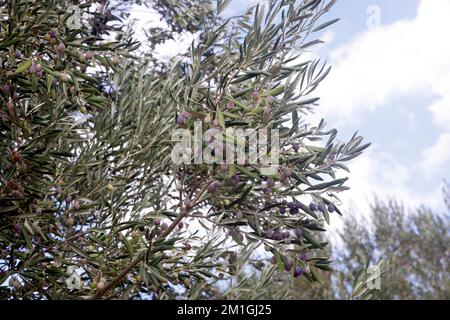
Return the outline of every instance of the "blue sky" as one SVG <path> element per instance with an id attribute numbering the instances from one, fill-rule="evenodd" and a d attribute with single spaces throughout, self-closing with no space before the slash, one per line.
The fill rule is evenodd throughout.
<path id="1" fill-rule="evenodd" d="M 310 116 L 312 122 L 324 117 L 330 127 L 338 128 L 341 140 L 347 140 L 356 130 L 373 144 L 370 150 L 350 164 L 351 173 L 349 183 L 351 190 L 343 195 L 344 205 L 362 212 L 368 211 L 368 202 L 375 194 L 381 198 L 395 197 L 411 207 L 423 204 L 438 210 L 444 210 L 441 190 L 444 179 L 450 180 L 450 46 L 446 30 L 450 30 L 450 21 L 447 16 L 450 11 L 450 0 L 338 0 L 336 5 L 324 19 L 342 18 L 339 22 L 328 29 L 320 36 L 327 42 L 313 53 L 333 66 L 331 73 L 314 94 L 322 98 L 315 114 Z M 173 55 L 189 45 L 194 36 L 183 34 L 180 38 L 161 48 L 161 54 Z M 248 0 L 233 0 L 224 15 L 243 10 L 252 2 Z M 152 19 L 139 8 L 137 16 L 144 17 L 147 22 Z"/>

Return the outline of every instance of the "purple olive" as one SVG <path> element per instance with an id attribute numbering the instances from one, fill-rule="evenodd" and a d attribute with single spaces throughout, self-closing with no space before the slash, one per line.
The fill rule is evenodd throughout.
<path id="1" fill-rule="evenodd" d="M 56 32 L 57 31 L 53 31 L 53 30 L 49 32 L 50 37 L 53 39 L 55 39 L 57 35 Z"/>
<path id="2" fill-rule="evenodd" d="M 317 209 L 317 205 L 313 202 L 312 201 L 309 205 L 309 209 L 312 211 L 316 211 Z"/>
<path id="3" fill-rule="evenodd" d="M 291 262 L 287 262 L 285 265 L 285 270 L 288 272 L 290 272 L 293 266 L 293 263 Z"/>
<path id="4" fill-rule="evenodd" d="M 16 50 L 15 53 L 15 58 L 17 59 L 21 59 L 22 58 L 22 54 L 20 50 Z"/>
<path id="5" fill-rule="evenodd" d="M 296 236 L 299 238 L 301 238 L 303 234 L 303 232 L 301 228 L 297 228 L 295 231 Z"/>
<path id="6" fill-rule="evenodd" d="M 240 176 L 238 175 L 233 175 L 230 179 L 233 185 L 235 185 L 239 184 L 240 180 Z"/>
<path id="7" fill-rule="evenodd" d="M 294 277 L 297 277 L 303 274 L 303 269 L 301 267 L 297 266 L 294 270 Z"/>
<path id="8" fill-rule="evenodd" d="M 319 211 L 323 213 L 325 210 L 325 208 L 323 204 L 318 204 L 318 206 L 317 207 Z"/>
<path id="9" fill-rule="evenodd" d="M 281 232 L 279 231 L 275 231 L 273 237 L 273 239 L 279 241 L 283 239 L 283 236 Z"/>
<path id="10" fill-rule="evenodd" d="M 268 178 L 267 183 L 267 187 L 272 188 L 275 186 L 275 182 L 273 178 Z"/>
<path id="11" fill-rule="evenodd" d="M 300 260 L 305 261 L 307 260 L 307 254 L 303 253 L 301 254 L 300 255 Z"/>
<path id="12" fill-rule="evenodd" d="M 13 225 L 13 228 L 16 233 L 19 233 L 21 228 L 20 226 L 21 225 L 17 223 Z"/>
<path id="13" fill-rule="evenodd" d="M 299 209 L 296 207 L 292 208 L 291 208 L 289 212 L 290 212 L 291 215 L 294 215 L 299 213 Z"/>
<path id="14" fill-rule="evenodd" d="M 289 202 L 287 205 L 288 208 L 291 209 L 298 207 L 296 206 L 298 205 L 294 202 Z"/>
<path id="15" fill-rule="evenodd" d="M 328 212 L 333 213 L 335 211 L 335 207 L 334 204 L 332 204 L 330 203 L 327 208 L 328 210 Z"/>
<path id="16" fill-rule="evenodd" d="M 292 143 L 292 149 L 296 152 L 300 149 L 300 145 L 298 143 L 294 143 L 293 145 Z"/>
<path id="17" fill-rule="evenodd" d="M 58 195 L 62 193 L 62 188 L 59 186 L 58 185 L 55 189 L 55 193 Z"/>
<path id="18" fill-rule="evenodd" d="M 274 232 L 271 230 L 266 230 L 265 233 L 265 237 L 269 239 L 272 239 L 274 235 Z"/>
<path id="19" fill-rule="evenodd" d="M 181 115 L 180 114 L 177 118 L 177 124 L 180 125 L 184 125 L 185 123 L 185 118 Z"/>
<path id="20" fill-rule="evenodd" d="M 279 208 L 279 210 L 280 214 L 284 215 L 286 212 L 286 208 L 284 207 L 283 207 Z"/>
<path id="21" fill-rule="evenodd" d="M 9 95 L 10 93 L 10 86 L 8 84 L 4 84 L 1 88 L 1 90 L 5 96 Z"/>
<path id="22" fill-rule="evenodd" d="M 31 66 L 29 68 L 28 72 L 31 74 L 35 74 L 36 72 L 36 66 L 35 62 L 32 62 Z"/>
<path id="23" fill-rule="evenodd" d="M 285 231 L 284 233 L 283 231 L 283 237 L 285 238 L 289 238 L 290 236 L 290 232 L 289 231 Z"/>
<path id="24" fill-rule="evenodd" d="M 270 260 L 272 264 L 275 264 L 276 263 L 276 259 L 275 256 L 272 256 L 271 260 Z"/>
<path id="25" fill-rule="evenodd" d="M 90 60 L 93 58 L 93 52 L 91 51 L 87 51 L 85 54 L 85 59 L 89 61 Z"/>

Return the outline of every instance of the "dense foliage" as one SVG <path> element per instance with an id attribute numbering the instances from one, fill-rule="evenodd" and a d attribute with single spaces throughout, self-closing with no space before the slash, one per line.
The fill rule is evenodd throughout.
<path id="1" fill-rule="evenodd" d="M 334 260 L 333 267 L 334 271 L 326 275 L 325 285 L 297 281 L 293 283 L 290 279 L 279 277 L 278 282 L 266 291 L 266 296 L 272 297 L 279 292 L 281 288 L 289 287 L 287 296 L 294 299 L 346 299 L 350 298 L 363 299 L 403 300 L 416 299 L 450 299 L 450 276 L 449 269 L 450 253 L 447 245 L 450 239 L 449 229 L 450 197 L 448 186 L 444 189 L 444 201 L 447 205 L 448 211 L 443 213 L 433 211 L 424 206 L 407 210 L 404 205 L 393 200 L 386 202 L 377 200 L 372 204 L 370 215 L 365 215 L 359 211 L 345 217 L 338 243 L 334 245 L 330 253 Z M 375 275 L 379 277 L 377 289 L 374 284 Z M 372 268 L 382 262 L 380 269 Z M 368 279 L 372 286 L 367 285 Z"/>
<path id="2" fill-rule="evenodd" d="M 318 60 L 304 60 L 304 53 L 320 41 L 311 37 L 337 20 L 317 23 L 336 1 L 270 1 L 264 6 L 256 5 L 241 16 L 226 21 L 219 16 L 228 1 L 218 1 L 214 6 L 208 1 L 136 1 L 126 6 L 107 1 L 47 1 L 15 0 L 1 5 L 0 52 L 2 56 L 0 79 L 2 108 L 0 134 L 0 297 L 34 299 L 90 298 L 161 299 L 179 296 L 192 299 L 213 297 L 211 283 L 232 278 L 236 272 L 236 255 L 244 247 L 264 247 L 271 255 L 278 268 L 284 268 L 294 277 L 304 277 L 310 281 L 321 281 L 331 262 L 326 251 L 327 242 L 318 240 L 331 214 L 340 214 L 338 193 L 346 190 L 345 179 L 336 179 L 336 171 L 348 170 L 344 163 L 359 155 L 368 146 L 356 135 L 347 143 L 336 141 L 336 129 L 326 129 L 326 123 L 310 124 L 307 116 L 317 100 L 311 94 L 330 70 Z M 224 128 L 278 129 L 280 133 L 280 168 L 270 176 L 261 174 L 261 164 L 174 164 L 171 158 L 173 130 L 181 128 L 193 129 L 194 120 L 201 121 L 204 129 L 213 129 L 230 145 L 237 141 L 227 139 Z M 126 28 L 127 9 L 134 3 L 145 3 L 160 12 L 171 27 L 167 30 L 149 30 L 150 43 L 162 43 L 178 32 L 198 32 L 198 40 L 193 42 L 188 53 L 169 62 L 156 61 L 151 52 L 137 53 L 138 44 L 132 37 L 132 29 Z M 261 261 L 262 283 L 269 283 L 275 268 L 269 261 Z M 209 141 L 203 141 L 203 147 L 211 146 Z M 216 147 L 213 155 L 221 154 Z"/>

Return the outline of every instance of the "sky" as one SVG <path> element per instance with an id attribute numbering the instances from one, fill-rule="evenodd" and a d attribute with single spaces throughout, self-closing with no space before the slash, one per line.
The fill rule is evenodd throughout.
<path id="1" fill-rule="evenodd" d="M 311 118 L 317 121 L 324 117 L 329 127 L 337 128 L 341 141 L 347 141 L 356 131 L 373 145 L 361 156 L 349 163 L 351 174 L 347 184 L 351 189 L 340 196 L 345 208 L 357 212 L 367 213 L 375 195 L 382 199 L 394 198 L 413 208 L 423 204 L 437 211 L 443 211 L 445 207 L 442 197 L 443 179 L 450 180 L 450 44 L 446 33 L 450 28 L 450 20 L 447 16 L 450 11 L 450 0 L 339 0 L 323 20 L 342 19 L 326 30 L 320 37 L 326 42 L 313 53 L 332 66 L 331 72 L 314 94 L 322 99 Z M 157 48 L 161 56 L 172 56 L 187 47 L 195 36 L 185 34 L 167 45 Z M 137 8 L 131 18 L 139 18 L 140 24 L 158 23 L 151 12 Z M 233 0 L 223 15 L 231 15 L 245 9 L 251 1 L 247 0 Z"/>

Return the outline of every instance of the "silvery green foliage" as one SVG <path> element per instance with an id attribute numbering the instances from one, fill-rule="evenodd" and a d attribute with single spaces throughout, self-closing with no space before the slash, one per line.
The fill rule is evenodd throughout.
<path id="1" fill-rule="evenodd" d="M 292 263 L 291 274 L 315 281 L 323 281 L 322 271 L 329 271 L 331 261 L 324 250 L 328 243 L 318 240 L 317 232 L 323 232 L 331 214 L 340 214 L 338 194 L 347 189 L 344 178 L 336 178 L 336 171 L 349 170 L 343 163 L 358 156 L 368 146 L 356 135 L 347 143 L 336 141 L 336 129 L 326 129 L 326 123 L 308 124 L 308 115 L 317 100 L 311 94 L 330 70 L 318 61 L 303 61 L 304 51 L 321 41 L 314 39 L 315 34 L 335 21 L 318 24 L 317 20 L 330 10 L 334 3 L 320 0 L 294 1 L 280 0 L 253 7 L 243 15 L 224 22 L 214 10 L 205 14 L 199 41 L 193 43 L 189 54 L 161 68 L 154 60 L 131 52 L 139 45 L 127 33 L 117 30 L 119 42 L 107 43 L 101 39 L 85 35 L 106 32 L 101 28 L 79 32 L 62 28 L 55 8 L 21 1 L 16 10 L 5 12 L 12 19 L 24 19 L 27 10 L 35 10 L 36 19 L 49 19 L 44 13 L 49 12 L 52 18 L 38 36 L 46 40 L 44 33 L 56 28 L 66 47 L 52 49 L 72 56 L 64 66 L 46 69 L 46 73 L 61 77 L 62 84 L 53 88 L 51 76 L 44 81 L 25 79 L 15 87 L 27 94 L 17 98 L 25 115 L 28 110 L 38 113 L 31 118 L 9 116 L 8 121 L 20 120 L 13 128 L 2 125 L 2 148 L 11 150 L 10 157 L 2 159 L 2 198 L 0 240 L 1 283 L 10 280 L 9 286 L 2 286 L 2 297 L 54 299 L 58 298 L 165 299 L 180 295 L 187 298 L 211 298 L 210 284 L 218 279 L 235 278 L 232 256 L 249 246 L 264 247 L 273 257 L 277 268 L 282 269 Z M 191 128 L 194 120 L 202 121 L 204 127 L 257 129 L 264 128 L 280 130 L 281 141 L 280 170 L 271 177 L 261 175 L 258 165 L 173 165 L 170 154 L 175 142 L 170 139 L 172 131 L 180 127 Z M 1 48 L 11 52 L 11 46 L 23 48 L 33 22 L 24 22 L 23 37 L 15 42 L 13 34 L 2 34 Z M 261 281 L 268 284 L 275 268 L 267 261 L 261 261 Z M 174 31 L 190 30 L 191 13 L 170 18 L 185 20 L 174 27 Z M 167 3 L 178 13 L 177 2 L 147 1 L 165 13 Z M 98 68 L 80 71 L 76 68 L 92 60 Z M 18 65 L 7 63 L 12 68 L 29 69 L 28 61 Z M 79 54 L 85 43 L 94 57 Z M 33 162 L 32 172 L 19 173 L 24 164 L 28 170 Z M 20 179 L 13 185 L 8 181 L 17 175 Z M 37 91 L 31 96 L 26 85 Z M 220 1 L 217 9 L 222 10 L 225 3 Z M 21 145 L 15 154 L 14 144 Z M 25 183 L 32 178 L 36 185 Z M 237 282 L 236 291 L 244 284 Z M 189 7 L 189 0 L 180 3 Z M 78 281 L 67 281 L 68 276 Z"/>
<path id="2" fill-rule="evenodd" d="M 349 274 L 355 274 L 364 268 L 364 266 L 379 259 L 383 259 L 383 274 L 381 280 L 381 288 L 372 292 L 372 299 L 448 299 L 450 295 L 450 288 L 449 283 L 450 275 L 448 265 L 450 255 L 447 245 L 449 238 L 449 212 L 444 213 L 434 212 L 425 206 L 409 210 L 404 205 L 393 200 L 386 202 L 376 200 L 372 206 L 372 211 L 369 219 L 365 221 L 354 219 L 344 219 L 344 229 L 341 236 L 344 241 L 344 247 L 342 252 L 337 252 L 337 265 L 341 275 L 340 280 L 341 288 L 349 288 L 349 284 L 354 281 L 349 278 Z"/>

